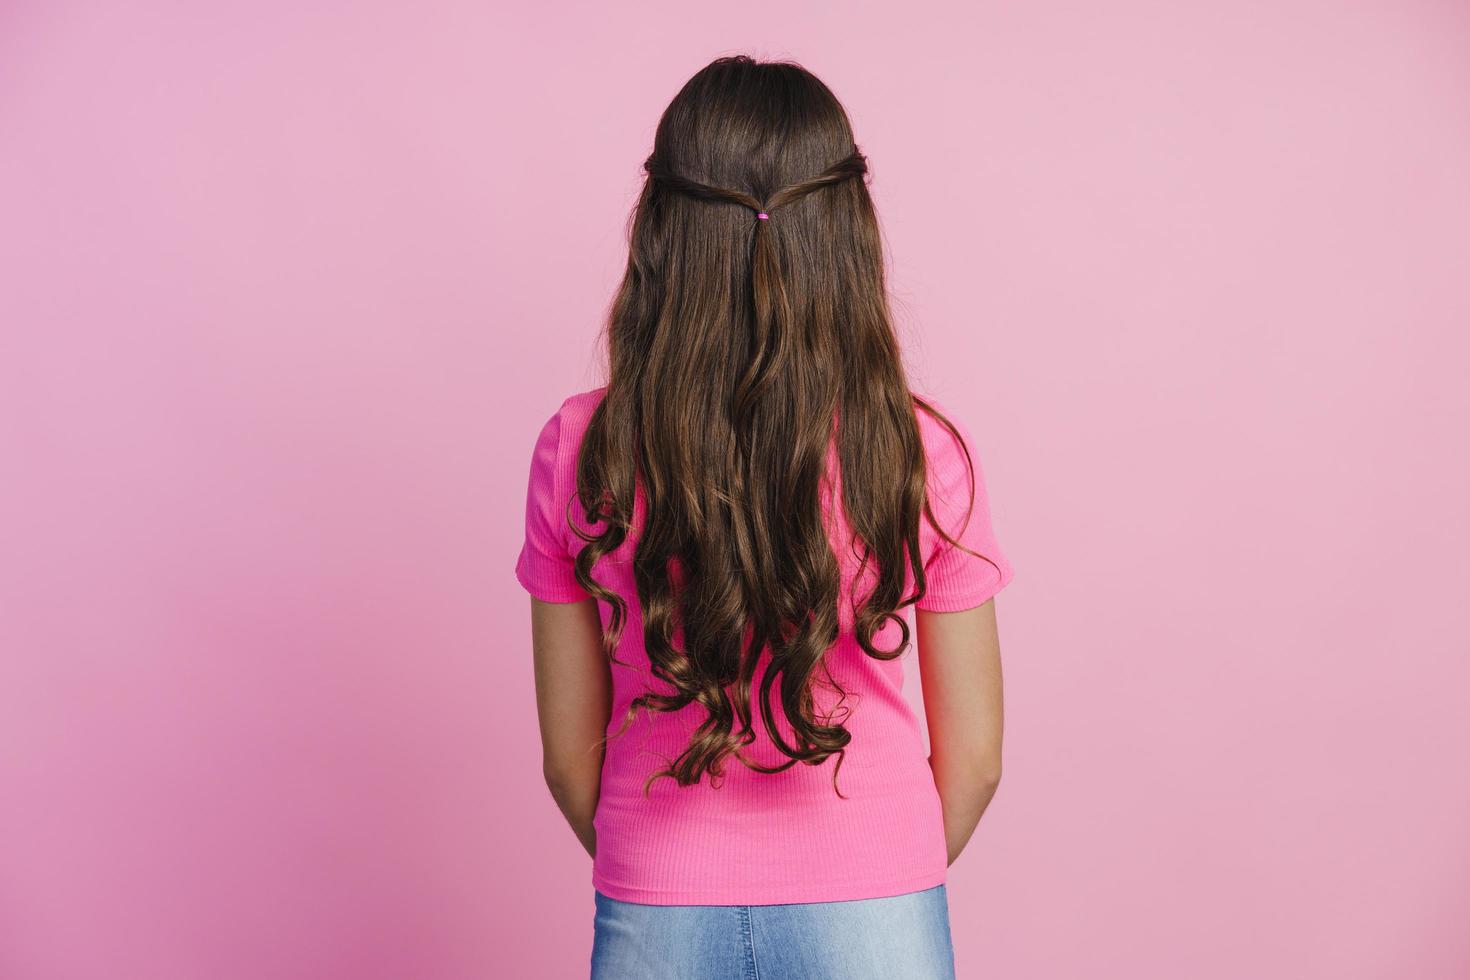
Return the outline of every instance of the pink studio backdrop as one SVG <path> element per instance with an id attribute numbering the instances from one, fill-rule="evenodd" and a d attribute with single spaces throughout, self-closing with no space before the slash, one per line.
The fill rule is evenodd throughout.
<path id="1" fill-rule="evenodd" d="M 1450 980 L 1470 975 L 1470 704 L 1465 363 L 1470 312 L 1470 11 L 1452 2 L 738 4 L 11 3 L 0 9 L 0 544 L 0 975 L 9 980 L 585 977 L 593 914 L 589 864 L 540 782 L 526 598 L 512 577 L 533 434 L 566 394 L 601 383 L 593 341 L 624 260 L 624 224 L 659 111 L 689 75 L 720 53 L 797 58 L 826 79 L 851 109 L 893 254 L 893 284 L 914 380 L 972 423 L 1017 581 L 999 600 L 1009 693 L 1006 782 L 949 882 L 961 978 Z"/>

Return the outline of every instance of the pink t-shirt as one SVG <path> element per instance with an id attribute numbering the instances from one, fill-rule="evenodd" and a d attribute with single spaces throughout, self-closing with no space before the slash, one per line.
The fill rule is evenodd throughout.
<path id="1" fill-rule="evenodd" d="M 932 887 L 946 881 L 947 861 L 941 806 L 930 768 L 921 724 L 902 693 L 905 661 L 914 655 L 913 647 L 897 660 L 881 662 L 866 655 L 853 636 L 851 602 L 857 561 L 848 546 L 833 548 L 843 569 L 839 640 L 827 653 L 828 670 L 848 695 L 845 723 L 853 736 L 838 774 L 839 798 L 831 786 L 835 755 L 818 767 L 797 764 L 779 774 L 758 773 L 727 756 L 723 784 L 680 787 L 671 777 L 655 780 L 646 799 L 640 790 L 649 773 L 679 755 L 704 712 L 696 703 L 674 713 L 643 713 L 607 746 L 595 819 L 597 838 L 592 885 L 608 897 L 637 903 L 734 905 L 838 901 L 890 896 Z M 921 516 L 920 533 L 929 591 L 917 608 L 952 612 L 983 604 L 1012 579 L 993 532 L 977 448 L 964 422 L 929 398 L 966 438 L 975 470 L 975 507 L 962 533 L 969 488 L 965 456 L 948 431 L 923 411 L 915 409 L 928 460 L 929 497 L 936 517 L 949 533 L 996 564 L 952 548 Z M 533 596 L 552 603 L 591 599 L 575 579 L 572 562 L 582 543 L 564 526 L 581 438 L 606 389 L 602 387 L 568 397 L 539 433 L 531 459 L 524 544 L 515 567 L 517 578 Z M 593 568 L 593 577 L 624 598 L 629 615 L 616 658 L 635 667 L 614 665 L 610 733 L 620 728 L 629 703 L 644 690 L 671 691 L 648 671 L 631 562 L 644 512 L 641 486 L 635 498 L 635 534 Z M 829 452 L 827 514 L 839 542 L 850 540 L 840 504 L 840 475 L 834 439 Z M 743 751 L 762 764 L 783 762 L 756 714 L 757 741 Z M 838 696 L 819 687 L 814 692 L 819 713 L 834 709 Z M 896 646 L 899 630 L 891 623 L 874 640 L 881 649 Z M 570 508 L 578 527 L 589 529 L 577 508 Z M 868 569 L 860 596 L 876 581 Z M 605 626 L 612 607 L 598 603 Z"/>

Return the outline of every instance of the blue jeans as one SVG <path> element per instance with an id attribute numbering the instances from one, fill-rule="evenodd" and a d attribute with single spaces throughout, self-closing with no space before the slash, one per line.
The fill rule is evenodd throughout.
<path id="1" fill-rule="evenodd" d="M 848 901 L 759 905 L 649 905 L 615 900 L 594 889 L 595 911 L 591 980 L 880 980 L 954 980 L 954 962 L 945 883 L 927 889 L 895 896 Z"/>

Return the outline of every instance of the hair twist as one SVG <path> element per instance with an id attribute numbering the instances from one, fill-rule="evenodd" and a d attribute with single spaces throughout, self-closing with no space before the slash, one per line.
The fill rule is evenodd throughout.
<path id="1" fill-rule="evenodd" d="M 655 153 L 645 161 L 644 170 L 653 179 L 673 190 L 698 199 L 738 204 L 761 214 L 769 213 L 776 208 L 790 203 L 818 190 L 867 173 L 866 158 L 855 145 L 852 153 L 815 176 L 777 189 L 765 203 L 745 192 L 710 185 L 687 178 L 670 170 Z"/>

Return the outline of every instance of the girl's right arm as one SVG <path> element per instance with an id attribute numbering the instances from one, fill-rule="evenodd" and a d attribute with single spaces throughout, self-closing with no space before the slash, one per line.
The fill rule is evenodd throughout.
<path id="1" fill-rule="evenodd" d="M 915 611 L 915 619 L 922 690 L 930 743 L 930 764 L 942 803 L 949 865 L 959 856 L 996 791 L 1001 775 L 1003 720 L 1003 697 L 1000 646 L 993 598 L 979 606 L 957 612 Z"/>

